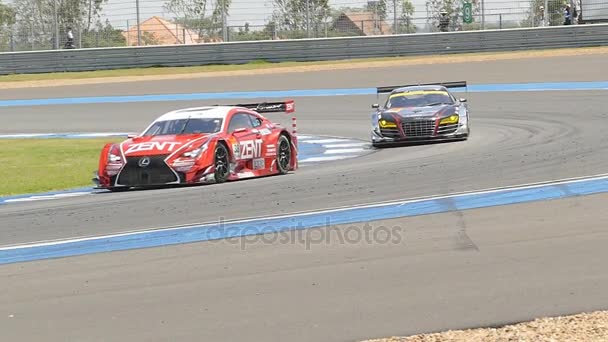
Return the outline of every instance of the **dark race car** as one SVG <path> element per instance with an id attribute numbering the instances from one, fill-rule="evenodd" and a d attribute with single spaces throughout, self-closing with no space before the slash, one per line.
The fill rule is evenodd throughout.
<path id="1" fill-rule="evenodd" d="M 372 120 L 371 141 L 373 146 L 379 147 L 397 143 L 465 140 L 470 136 L 469 117 L 469 110 L 466 100 L 462 98 L 458 99 L 447 89 L 452 88 L 466 88 L 466 82 L 456 82 L 382 87 L 377 87 L 377 94 L 390 93 L 383 107 L 377 104 L 371 106 L 377 110 L 370 115 Z"/>

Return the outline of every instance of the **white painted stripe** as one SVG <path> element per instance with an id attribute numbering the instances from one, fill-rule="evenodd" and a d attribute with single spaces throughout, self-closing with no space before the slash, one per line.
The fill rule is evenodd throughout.
<path id="1" fill-rule="evenodd" d="M 23 138 L 42 138 L 40 137 L 49 138 L 73 138 L 104 137 L 121 136 L 125 136 L 129 133 L 115 132 L 103 132 L 81 133 L 71 133 L 26 133 L 4 134 L 0 134 L 0 139 Z"/>
<path id="2" fill-rule="evenodd" d="M 69 135 L 67 136 L 80 137 L 101 137 L 120 136 L 125 136 L 128 134 L 124 133 L 80 133 L 82 134 L 77 134 Z"/>
<path id="3" fill-rule="evenodd" d="M 23 133 L 21 134 L 4 134 L 0 135 L 0 138 L 22 138 L 37 137 L 44 136 L 47 134 L 29 134 Z"/>
<path id="4" fill-rule="evenodd" d="M 299 163 L 321 162 L 338 160 L 342 160 L 343 159 L 356 157 L 359 155 L 343 155 L 341 156 L 337 156 L 317 157 L 313 157 L 301 160 L 299 160 Z"/>
<path id="5" fill-rule="evenodd" d="M 368 145 L 369 144 L 365 143 L 360 142 L 358 143 L 347 143 L 329 144 L 324 144 L 323 146 L 326 148 L 339 148 L 356 147 L 360 147 Z"/>
<path id="6" fill-rule="evenodd" d="M 261 219 L 266 220 L 292 218 L 313 214 L 326 214 L 355 209 L 362 209 L 396 205 L 404 205 L 424 201 L 475 195 L 536 188 L 549 185 L 568 184 L 594 180 L 608 179 L 608 174 L 601 174 L 599 175 L 572 178 L 519 185 L 487 189 L 467 192 L 455 193 L 437 196 L 431 196 L 366 204 L 350 206 L 346 206 L 321 210 L 313 210 L 273 216 L 264 216 L 245 218 L 223 222 L 227 224 L 245 223 Z M 152 232 L 161 230 L 168 231 L 182 230 L 194 227 L 216 226 L 217 222 L 212 223 L 194 223 L 186 225 L 162 227 L 150 229 L 138 230 L 115 234 L 98 236 L 82 237 L 60 240 L 42 241 L 23 244 L 9 245 L 0 247 L 0 251 L 21 249 L 44 246 L 58 245 L 76 242 L 104 239 L 138 234 Z"/>
<path id="7" fill-rule="evenodd" d="M 327 154 L 345 154 L 356 153 L 360 153 L 364 151 L 364 149 L 360 148 L 353 148 L 349 149 L 328 149 L 322 153 Z"/>
<path id="8" fill-rule="evenodd" d="M 28 197 L 12 199 L 8 199 L 3 202 L 5 203 L 26 202 L 42 200 L 56 199 L 60 198 L 73 197 L 81 196 L 91 194 L 91 192 L 77 192 L 75 193 L 69 193 L 49 195 L 36 195 Z"/>
<path id="9" fill-rule="evenodd" d="M 308 143 L 320 144 L 333 143 L 344 142 L 345 139 L 314 139 L 306 141 Z"/>

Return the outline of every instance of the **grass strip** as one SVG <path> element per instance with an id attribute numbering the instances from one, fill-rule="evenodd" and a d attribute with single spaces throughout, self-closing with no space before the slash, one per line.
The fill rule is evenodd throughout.
<path id="1" fill-rule="evenodd" d="M 0 196 L 34 193 L 88 186 L 92 186 L 93 172 L 97 169 L 99 155 L 103 146 L 107 142 L 118 142 L 125 138 L 109 138 L 79 139 L 16 139 L 0 140 L 0 180 Z"/>

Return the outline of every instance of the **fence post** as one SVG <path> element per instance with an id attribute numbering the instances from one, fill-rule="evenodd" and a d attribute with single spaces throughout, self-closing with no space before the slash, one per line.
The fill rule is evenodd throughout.
<path id="1" fill-rule="evenodd" d="M 223 41 L 225 42 L 229 41 L 228 40 L 227 23 L 225 9 L 226 9 L 225 4 L 225 0 L 221 0 L 221 7 L 222 25 Z"/>
<path id="2" fill-rule="evenodd" d="M 397 11 L 397 0 L 393 0 L 394 21 L 394 30 L 393 34 L 398 34 L 399 32 L 398 28 Z"/>
<path id="3" fill-rule="evenodd" d="M 54 43 L 54 49 L 59 49 L 59 29 L 58 25 L 57 8 L 57 1 L 53 0 L 53 21 L 55 38 Z"/>
<path id="4" fill-rule="evenodd" d="M 500 13 L 499 16 L 499 29 L 502 29 L 502 13 Z"/>
<path id="5" fill-rule="evenodd" d="M 485 4 L 484 0 L 481 0 L 481 12 L 482 10 L 481 17 L 482 15 L 481 22 L 481 30 L 485 30 Z"/>
<path id="6" fill-rule="evenodd" d="M 34 51 L 35 49 L 35 41 L 34 30 L 33 23 L 31 27 L 30 27 L 31 47 L 31 51 Z"/>
<path id="7" fill-rule="evenodd" d="M 139 0 L 136 0 L 136 4 L 137 28 L 137 45 L 140 46 L 141 46 L 141 38 L 140 19 L 140 11 Z"/>
<path id="8" fill-rule="evenodd" d="M 307 38 L 310 38 L 310 1 L 308 0 L 306 0 L 306 26 Z"/>
<path id="9" fill-rule="evenodd" d="M 550 22 L 549 21 L 549 0 L 545 0 L 545 8 L 543 9 L 545 13 L 543 15 L 544 26 L 549 26 Z"/>

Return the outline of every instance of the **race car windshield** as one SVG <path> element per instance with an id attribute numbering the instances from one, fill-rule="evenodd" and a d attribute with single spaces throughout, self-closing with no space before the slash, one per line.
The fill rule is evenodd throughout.
<path id="1" fill-rule="evenodd" d="M 451 97 L 445 92 L 413 92 L 407 93 L 394 94 L 390 96 L 385 107 L 387 108 L 410 107 L 416 107 L 431 106 L 443 104 L 452 104 L 454 103 Z"/>
<path id="2" fill-rule="evenodd" d="M 174 120 L 160 121 L 155 122 L 144 134 L 144 136 L 170 135 L 185 134 L 207 134 L 219 132 L 222 124 L 222 119 L 218 118 L 186 118 Z"/>

